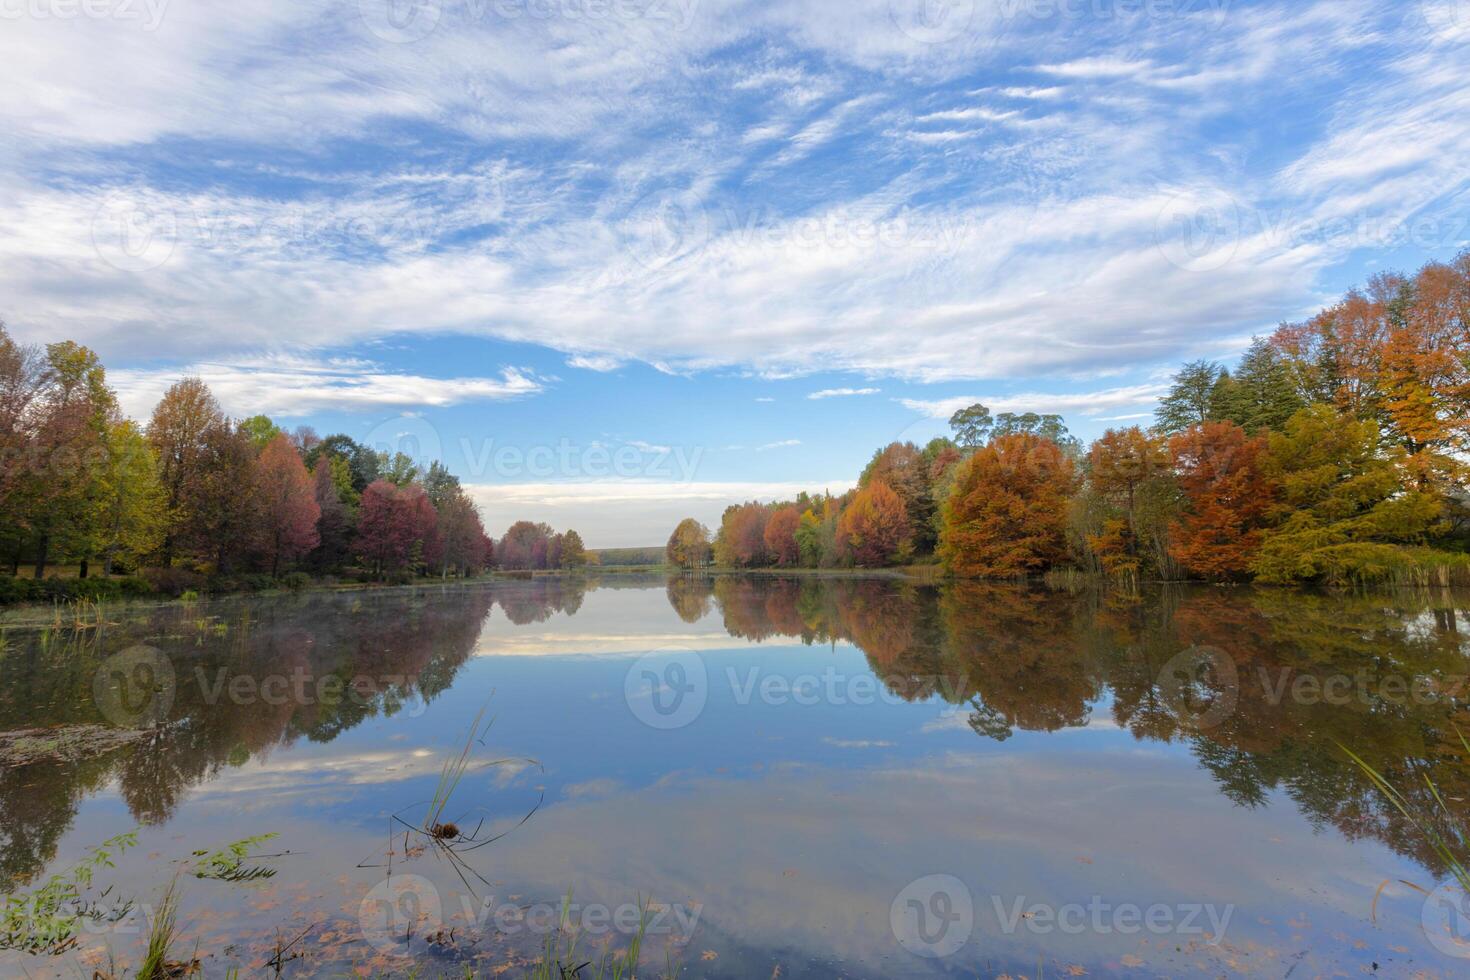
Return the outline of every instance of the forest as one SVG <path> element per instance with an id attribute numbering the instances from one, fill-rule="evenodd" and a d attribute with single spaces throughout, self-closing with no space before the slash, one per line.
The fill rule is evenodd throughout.
<path id="1" fill-rule="evenodd" d="M 514 570 L 582 567 L 590 558 L 577 531 L 557 532 L 545 524 L 517 521 L 495 542 L 487 535 L 479 512 L 455 476 L 437 460 L 424 469 L 407 455 L 372 449 L 340 434 L 321 437 L 306 426 L 287 433 L 265 416 L 231 420 L 203 381 L 186 377 L 167 390 L 144 427 L 123 415 L 97 355 L 69 340 L 38 348 L 17 344 L 0 323 L 0 556 L 11 577 L 0 581 L 0 600 L 129 592 L 251 589 L 280 583 L 298 588 L 317 575 L 404 583 L 418 576 L 465 577 L 496 567 Z M 57 565 L 76 565 L 76 578 L 65 583 L 46 576 Z M 24 563 L 34 568 L 30 579 L 17 578 Z"/>
<path id="2" fill-rule="evenodd" d="M 898 441 L 876 451 L 852 491 L 840 496 L 803 494 L 793 501 L 732 504 L 713 533 L 691 518 L 680 523 L 665 546 L 669 563 L 684 567 L 866 568 L 933 563 L 961 578 L 1019 578 L 1049 574 L 1088 574 L 1129 581 L 1194 579 L 1275 584 L 1470 581 L 1470 494 L 1466 483 L 1470 430 L 1470 255 L 1467 250 L 1450 263 L 1429 263 L 1412 276 L 1384 272 L 1303 322 L 1283 324 L 1269 336 L 1256 338 L 1233 368 L 1203 359 L 1179 369 L 1150 426 L 1111 429 L 1087 447 L 1070 434 L 1060 415 L 992 413 L 980 403 L 953 414 L 950 434 L 922 446 Z"/>

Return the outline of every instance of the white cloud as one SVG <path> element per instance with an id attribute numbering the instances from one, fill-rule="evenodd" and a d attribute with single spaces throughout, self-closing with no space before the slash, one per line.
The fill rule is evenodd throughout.
<path id="1" fill-rule="evenodd" d="M 196 362 L 180 368 L 154 369 L 122 369 L 109 372 L 109 380 L 117 391 L 124 410 L 133 417 L 146 419 L 167 388 L 184 377 L 198 377 L 209 386 L 227 413 L 236 417 L 264 414 L 285 418 L 325 411 L 366 411 L 420 407 L 441 407 L 473 401 L 503 400 L 536 394 L 543 390 L 541 383 L 515 367 L 503 368 L 499 377 L 433 378 L 391 371 L 375 363 L 358 359 L 311 359 L 298 355 L 275 355 L 221 362 Z"/>
<path id="2" fill-rule="evenodd" d="M 806 396 L 808 400 L 820 400 L 839 397 L 864 396 L 878 394 L 882 390 L 878 388 L 871 387 L 862 389 L 846 388 L 825 389 L 811 393 Z"/>
<path id="3" fill-rule="evenodd" d="M 829 369 L 930 381 L 1085 375 L 1176 361 L 1216 339 L 1265 329 L 1320 302 L 1322 275 L 1359 251 L 1362 240 L 1284 235 L 1256 219 L 1284 213 L 1289 228 L 1350 215 L 1392 232 L 1427 214 L 1457 228 L 1469 180 L 1458 163 L 1470 134 L 1469 46 L 1364 0 L 1231 10 L 1229 17 L 1133 19 L 1091 22 L 1085 36 L 1004 17 L 1002 5 L 980 4 L 957 37 L 931 45 L 901 30 L 888 0 L 856 0 L 838 17 L 816 0 L 674 4 L 669 18 L 504 18 L 493 4 L 443 4 L 438 30 L 414 44 L 387 44 L 370 33 L 357 4 L 202 1 L 169 5 L 156 31 L 94 20 L 10 20 L 0 39 L 0 126 L 0 289 L 10 327 L 26 340 L 73 336 L 104 354 L 189 361 L 302 343 L 339 347 L 391 334 L 452 332 L 546 345 L 587 371 L 639 360 L 676 373 L 734 366 L 782 377 Z M 166 256 L 141 271 L 94 241 L 95 216 L 111 194 L 177 224 Z M 1202 256 L 1183 250 L 1168 221 L 1234 200 L 1248 220 Z M 1288 104 L 1318 120 L 1262 155 L 1251 130 L 1222 125 Z M 454 130 L 484 165 L 446 164 L 403 131 Z M 970 92 L 971 98 L 1026 99 L 1024 112 L 960 105 L 955 85 L 1004 62 L 1007 81 Z M 340 141 L 367 139 L 393 161 L 374 177 L 333 164 Z M 814 178 L 807 155 L 851 144 L 842 179 Z M 755 206 L 772 236 L 738 234 L 723 217 Z M 181 176 L 169 162 L 175 140 L 188 139 L 199 172 Z M 913 133 L 913 120 L 973 120 L 1006 124 Z M 668 190 L 674 214 L 638 203 Z M 739 112 L 710 112 L 726 96 L 741 99 Z M 1449 231 L 1416 251 L 1454 248 Z M 717 100 L 690 97 L 693 74 Z"/>
<path id="4" fill-rule="evenodd" d="M 623 366 L 625 362 L 620 358 L 610 355 L 576 354 L 567 358 L 567 364 L 572 367 L 603 373 L 614 371 Z"/>
<path id="5" fill-rule="evenodd" d="M 994 413 L 1009 412 L 1017 413 L 1064 414 L 1073 413 L 1084 416 L 1096 416 L 1105 410 L 1155 404 L 1168 390 L 1168 384 L 1146 384 L 1088 392 L 1062 393 L 1039 393 L 997 396 L 964 396 L 935 400 L 902 398 L 897 400 L 906 407 L 929 418 L 947 420 L 956 412 L 977 403 L 983 404 Z M 1098 420 L 1111 421 L 1127 418 L 1147 417 L 1147 413 Z"/>
<path id="6" fill-rule="evenodd" d="M 797 439 L 788 439 L 764 444 L 756 447 L 756 452 L 763 452 L 775 449 L 793 447 L 801 445 L 801 440 Z"/>

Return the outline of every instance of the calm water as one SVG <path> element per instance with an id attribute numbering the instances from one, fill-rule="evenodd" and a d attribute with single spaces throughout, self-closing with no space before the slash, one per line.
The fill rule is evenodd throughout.
<path id="1" fill-rule="evenodd" d="M 139 845 L 98 878 L 139 907 L 60 958 L 0 958 L 5 975 L 88 975 L 100 949 L 134 963 L 141 917 L 178 876 L 187 940 L 209 975 L 266 973 L 277 942 L 290 943 L 284 974 L 448 975 L 464 963 L 521 976 L 536 954 L 552 910 L 570 890 L 585 949 L 617 943 L 641 896 L 655 900 L 642 975 L 720 976 L 1449 976 L 1470 974 L 1470 946 L 1433 848 L 1342 753 L 1349 746 L 1427 809 L 1430 775 L 1452 811 L 1470 812 L 1470 772 L 1454 726 L 1470 731 L 1465 594 L 1334 596 L 1242 590 L 1169 590 L 1136 598 L 995 587 L 914 588 L 883 580 L 606 578 L 587 583 L 550 578 L 441 589 L 303 595 L 110 610 L 102 631 L 7 629 L 0 669 L 0 732 L 58 727 L 118 738 L 0 768 L 0 881 L 31 888 L 113 835 L 139 827 Z M 193 853 L 266 832 L 280 837 L 253 849 L 275 877 L 243 884 L 193 878 Z M 445 758 L 460 755 L 485 704 L 494 723 L 471 745 L 473 763 L 443 813 L 463 835 L 451 846 L 420 833 Z"/>

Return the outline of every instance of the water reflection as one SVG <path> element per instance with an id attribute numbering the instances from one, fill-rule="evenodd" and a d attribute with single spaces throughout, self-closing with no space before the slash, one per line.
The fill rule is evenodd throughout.
<path id="1" fill-rule="evenodd" d="M 1432 779 L 1455 818 L 1470 818 L 1468 767 L 1454 729 L 1470 730 L 1465 704 L 1470 648 L 1460 628 L 1467 596 L 1447 592 L 1335 595 L 1251 590 L 1163 589 L 1137 595 L 971 584 L 927 588 L 884 579 L 611 576 L 503 581 L 491 585 L 251 599 L 115 610 L 102 631 L 9 630 L 0 651 L 0 732 L 108 725 L 92 696 L 93 677 L 109 656 L 144 643 L 174 664 L 176 685 L 164 724 L 102 751 L 45 755 L 0 766 L 0 876 L 24 884 L 51 868 L 75 819 L 112 786 L 133 822 L 166 825 L 216 789 L 267 797 L 280 814 L 314 828 L 318 813 L 289 811 L 291 793 L 321 791 L 318 771 L 290 769 L 309 747 L 343 742 L 378 813 L 420 797 L 390 782 L 434 775 L 433 746 L 455 739 L 492 685 L 511 692 L 508 729 L 521 739 L 514 750 L 548 760 L 548 805 L 503 864 L 554 898 L 584 869 L 625 862 L 629 876 L 663 873 L 649 888 L 710 901 L 709 930 L 722 929 L 727 965 L 742 944 L 759 965 L 775 934 L 794 947 L 809 944 L 836 912 L 822 890 L 839 886 L 875 905 L 882 939 L 888 899 L 861 874 L 842 869 L 851 852 L 868 854 L 898 886 L 915 875 L 973 862 L 983 853 L 992 882 L 1006 863 L 962 827 L 982 818 L 992 836 L 1038 823 L 1037 800 L 1053 799 L 1051 830 L 1011 839 L 1008 850 L 1068 848 L 1096 806 L 1110 825 L 1198 811 L 1275 814 L 1292 810 L 1339 841 L 1381 843 L 1434 878 L 1447 870 L 1419 831 L 1383 800 L 1339 747 L 1350 745 L 1430 813 Z M 895 702 L 950 706 L 969 754 L 934 764 L 932 747 L 890 712 L 756 712 L 714 697 L 700 723 L 670 734 L 640 727 L 623 702 L 624 657 L 674 638 L 703 650 L 712 667 L 749 664 L 758 644 L 807 670 L 855 647 Z M 1095 760 L 1061 750 L 1066 733 L 1111 731 L 1141 747 L 1171 747 L 1215 784 L 1208 805 L 1145 789 L 1158 763 L 1142 757 L 1093 772 Z M 1166 682 L 1171 664 L 1191 649 L 1226 658 L 1230 667 L 1191 678 L 1190 702 L 1231 706 L 1202 725 Z M 369 823 L 358 799 L 335 815 L 334 833 L 366 850 Z M 849 941 L 869 972 L 887 953 L 867 921 Z M 1125 839 L 1117 845 L 1121 880 L 1158 855 Z M 393 746 L 347 734 L 371 721 L 393 720 Z M 268 697 L 265 678 L 300 681 L 310 696 Z M 805 933 L 784 924 L 794 895 L 805 895 Z M 1038 872 L 1016 856 L 1009 869 L 1019 894 Z M 393 775 L 388 757 L 414 750 L 428 761 Z M 1050 756 L 1013 752 L 1015 744 L 1046 737 Z M 844 809 L 824 822 L 809 817 L 835 800 Z M 760 839 L 769 853 L 743 850 L 745 839 Z M 863 842 L 889 841 L 882 858 Z"/>
<path id="2" fill-rule="evenodd" d="M 1381 796 L 1341 749 L 1348 745 L 1417 804 L 1419 814 L 1444 813 L 1425 780 L 1432 780 L 1457 820 L 1470 819 L 1470 765 L 1455 729 L 1470 731 L 1470 638 L 1458 628 L 1466 613 L 1466 596 L 1446 591 L 1356 595 L 1254 590 L 1162 589 L 1139 595 L 976 584 L 926 588 L 860 580 L 772 580 L 727 578 L 670 583 L 670 599 L 683 614 L 702 595 L 712 597 L 730 634 L 761 642 L 781 635 L 809 643 L 852 642 L 893 693 L 910 701 L 937 697 L 969 707 L 968 725 L 980 736 L 1003 742 L 1016 731 L 1047 732 L 1087 725 L 1099 710 L 1139 740 L 1186 744 L 1229 800 L 1246 808 L 1265 805 L 1272 791 L 1283 790 L 1316 826 L 1333 827 L 1350 839 L 1375 837 L 1438 876 L 1447 870 L 1423 834 Z M 1171 660 L 1190 647 L 1220 651 L 1234 666 L 1234 689 L 1226 693 L 1235 707 L 1216 723 L 1200 728 L 1161 689 L 1161 676 Z"/>

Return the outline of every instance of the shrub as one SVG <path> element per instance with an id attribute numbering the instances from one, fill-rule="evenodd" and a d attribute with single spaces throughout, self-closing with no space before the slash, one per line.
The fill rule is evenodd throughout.
<path id="1" fill-rule="evenodd" d="M 191 570 L 179 567 L 147 568 L 141 573 L 155 591 L 179 598 L 185 591 L 202 592 L 206 585 L 206 577 Z"/>
<path id="2" fill-rule="evenodd" d="M 303 590 L 309 587 L 312 583 L 312 579 L 306 572 L 296 571 L 288 574 L 282 578 L 281 583 L 284 588 L 294 592 Z"/>

